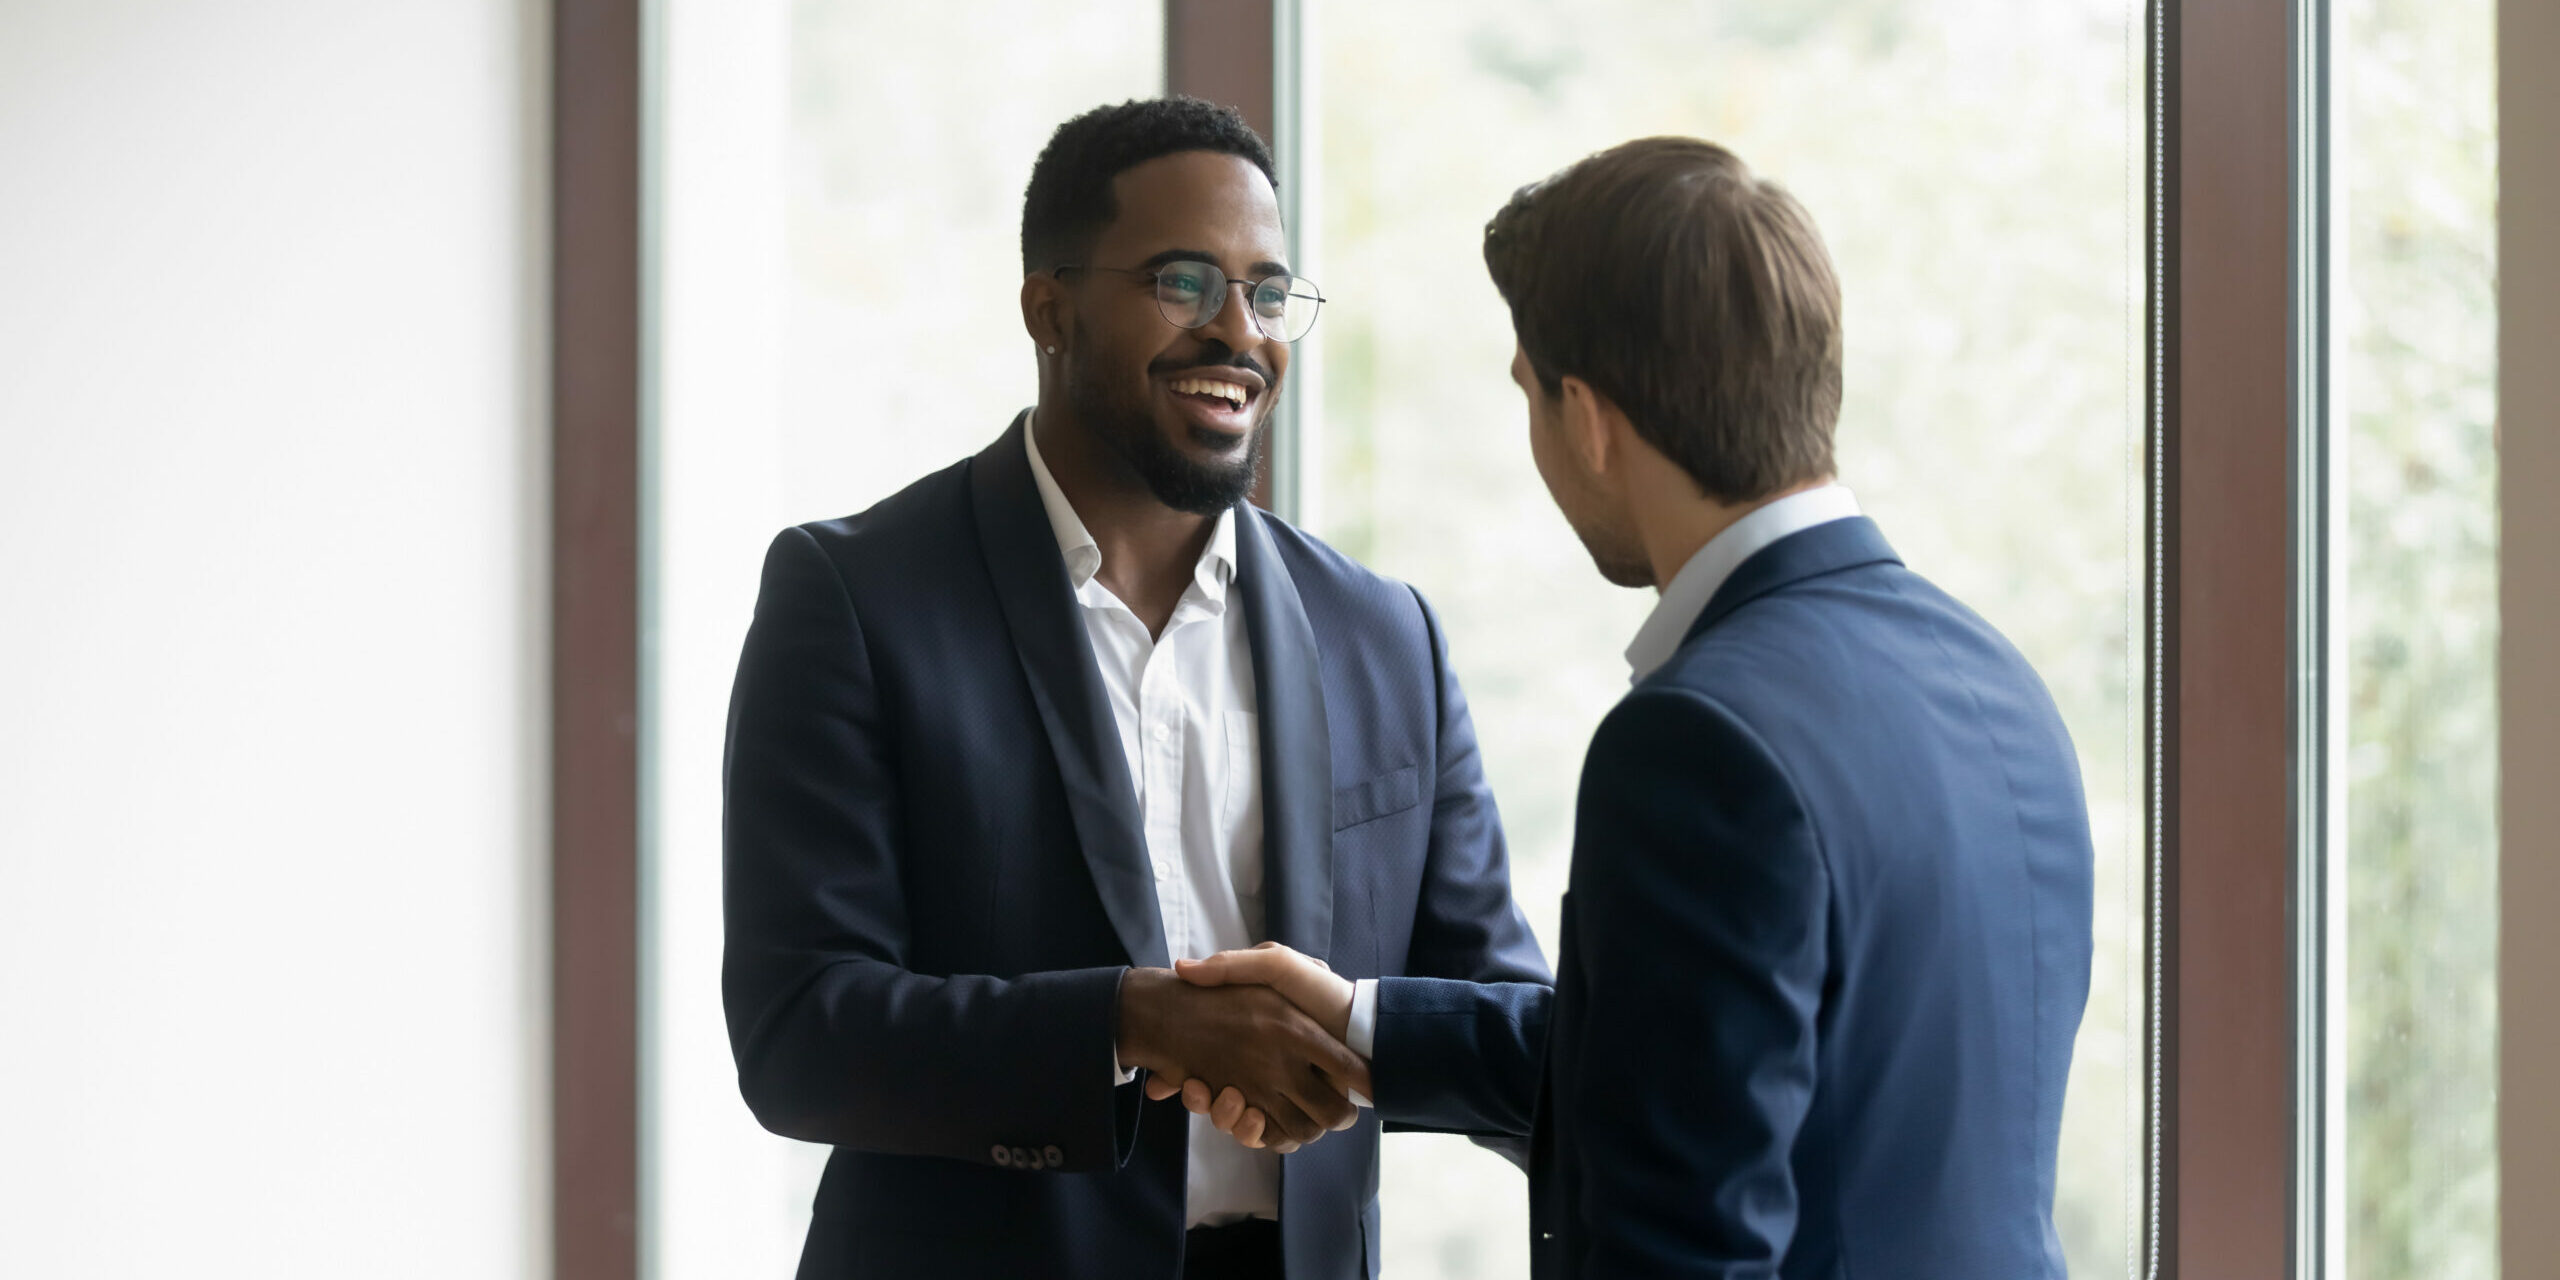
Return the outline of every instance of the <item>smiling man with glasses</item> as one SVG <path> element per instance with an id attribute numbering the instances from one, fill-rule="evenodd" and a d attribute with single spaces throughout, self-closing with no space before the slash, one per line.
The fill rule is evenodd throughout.
<path id="1" fill-rule="evenodd" d="M 744 1098 L 773 1132 L 834 1147 L 803 1253 L 802 1277 L 1360 1277 L 1378 1273 L 1378 1118 L 1363 1108 L 1375 1013 L 1355 1000 L 1304 1012 L 1263 986 L 1201 987 L 1175 977 L 1172 962 L 1277 941 L 1355 979 L 1408 975 L 1488 983 L 1548 983 L 1546 963 L 1512 899 L 1500 827 L 1437 620 L 1420 598 L 1246 503 L 1267 449 L 1272 407 L 1324 295 L 1288 268 L 1270 151 L 1233 111 L 1171 98 L 1102 108 L 1062 125 L 1035 166 L 1023 204 L 1021 312 L 1039 370 L 1039 400 L 985 449 L 855 516 L 786 529 L 773 543 L 733 694 L 727 761 L 724 1000 Z M 1171 1097 L 1185 1081 L 1234 1092 L 1263 1118 L 1257 1142 L 1241 1146 Z"/>

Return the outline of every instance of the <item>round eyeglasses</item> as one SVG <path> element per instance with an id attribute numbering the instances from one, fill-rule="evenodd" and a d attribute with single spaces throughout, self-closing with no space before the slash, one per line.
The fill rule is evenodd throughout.
<path id="1" fill-rule="evenodd" d="M 1324 298 L 1313 282 L 1287 274 L 1277 274 L 1249 282 L 1229 279 L 1217 265 L 1185 259 L 1156 268 L 1117 268 L 1072 264 L 1054 268 L 1053 275 L 1082 270 L 1111 272 L 1144 277 L 1150 280 L 1159 310 L 1176 327 L 1190 331 L 1211 323 L 1221 311 L 1232 286 L 1243 286 L 1247 292 L 1249 313 L 1256 328 L 1267 337 L 1282 342 L 1296 342 L 1311 329 Z"/>

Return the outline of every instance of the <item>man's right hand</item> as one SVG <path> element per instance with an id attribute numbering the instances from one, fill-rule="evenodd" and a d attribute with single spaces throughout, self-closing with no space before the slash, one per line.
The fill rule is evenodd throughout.
<path id="1" fill-rule="evenodd" d="M 1119 1058 L 1123 1066 L 1144 1069 L 1168 1083 L 1195 1080 L 1237 1090 L 1245 1104 L 1261 1112 L 1266 1121 L 1259 1144 L 1286 1153 L 1357 1117 L 1348 1092 L 1370 1092 L 1367 1064 L 1282 995 L 1264 986 L 1199 987 L 1164 969 L 1132 968 L 1120 988 Z"/>
<path id="2" fill-rule="evenodd" d="M 1348 1043 L 1348 1027 L 1356 994 L 1355 984 L 1334 974 L 1326 964 L 1275 941 L 1266 941 L 1252 948 L 1222 952 L 1204 959 L 1178 959 L 1176 975 L 1197 986 L 1263 985 L 1277 991 L 1337 1039 Z M 1211 1119 L 1216 1128 L 1248 1147 L 1261 1148 L 1268 1117 L 1247 1103 L 1239 1091 L 1231 1087 L 1213 1092 L 1204 1080 L 1181 1081 L 1179 1091 L 1187 1110 Z M 1358 1087 L 1364 1099 L 1369 1094 L 1366 1083 Z"/>

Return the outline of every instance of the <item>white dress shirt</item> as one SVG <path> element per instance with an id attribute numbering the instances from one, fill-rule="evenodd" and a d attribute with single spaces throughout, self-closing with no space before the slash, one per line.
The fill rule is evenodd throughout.
<path id="1" fill-rule="evenodd" d="M 1058 487 L 1028 426 L 1024 432 L 1032 475 L 1065 562 L 1136 792 L 1168 953 L 1178 959 L 1249 947 L 1265 936 L 1262 803 L 1256 689 L 1243 609 L 1229 606 L 1236 567 L 1236 512 L 1223 512 L 1171 618 L 1158 637 L 1098 579 L 1102 551 Z M 1187 1186 L 1187 1225 L 1217 1225 L 1250 1217 L 1278 1218 L 1279 1155 L 1242 1147 L 1203 1117 L 1192 1116 Z"/>
<path id="2" fill-rule="evenodd" d="M 1635 682 L 1639 682 L 1672 658 L 1689 630 L 1734 570 L 1752 555 L 1787 536 L 1832 521 L 1862 514 L 1852 493 L 1842 485 L 1831 483 L 1772 501 L 1737 520 L 1697 551 L 1662 591 L 1657 604 L 1625 653 Z M 1373 979 L 1358 979 L 1344 1044 L 1365 1059 L 1374 1056 L 1377 981 Z"/>
<path id="3" fill-rule="evenodd" d="M 1712 538 L 1694 554 L 1662 590 L 1656 607 L 1649 615 L 1624 654 L 1631 670 L 1631 682 L 1640 682 L 1672 658 L 1716 593 L 1745 560 L 1785 537 L 1819 525 L 1862 514 L 1852 493 L 1844 486 L 1832 483 L 1777 499 L 1750 512 Z"/>

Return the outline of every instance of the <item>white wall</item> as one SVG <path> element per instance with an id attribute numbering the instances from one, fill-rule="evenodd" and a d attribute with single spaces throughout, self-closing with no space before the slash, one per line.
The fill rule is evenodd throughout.
<path id="1" fill-rule="evenodd" d="M 0 0 L 0 1275 L 25 1276 L 496 1277 L 537 1274 L 547 1251 L 542 870 L 545 536 L 542 196 L 545 12 L 524 0 Z"/>

